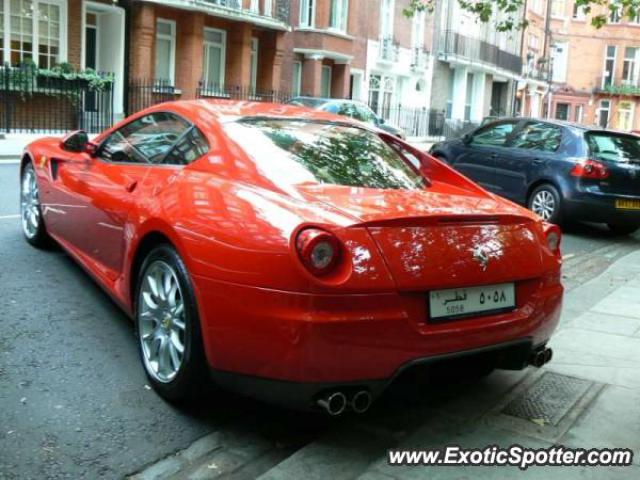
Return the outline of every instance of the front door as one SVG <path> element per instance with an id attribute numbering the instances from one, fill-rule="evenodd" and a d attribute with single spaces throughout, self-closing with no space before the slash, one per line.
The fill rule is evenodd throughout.
<path id="1" fill-rule="evenodd" d="M 543 177 L 542 172 L 554 158 L 562 140 L 562 128 L 558 126 L 541 122 L 530 121 L 522 125 L 513 135 L 504 153 L 496 160 L 495 175 L 496 193 L 518 203 L 525 203 L 528 187 L 533 181 Z"/>
<path id="2" fill-rule="evenodd" d="M 497 159 L 507 153 L 506 145 L 517 124 L 517 121 L 504 121 L 491 124 L 477 130 L 467 138 L 462 147 L 462 152 L 458 155 L 454 165 L 456 169 L 484 187 L 492 191 L 498 190 L 495 177 L 495 167 Z"/>

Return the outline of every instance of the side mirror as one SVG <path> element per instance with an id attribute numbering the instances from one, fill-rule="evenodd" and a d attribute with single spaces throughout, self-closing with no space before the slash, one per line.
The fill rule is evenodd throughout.
<path id="1" fill-rule="evenodd" d="M 61 143 L 61 148 L 67 151 L 72 152 L 80 153 L 81 152 L 86 151 L 86 147 L 89 142 L 88 136 L 86 132 L 82 130 L 78 130 L 70 133 L 66 136 L 64 138 Z"/>
<path id="2" fill-rule="evenodd" d="M 384 125 L 385 123 L 385 119 L 381 117 L 375 117 L 377 118 L 376 123 L 379 125 Z"/>
<path id="3" fill-rule="evenodd" d="M 468 144 L 472 142 L 473 138 L 473 136 L 471 133 L 467 133 L 462 137 L 462 141 L 464 144 Z"/>

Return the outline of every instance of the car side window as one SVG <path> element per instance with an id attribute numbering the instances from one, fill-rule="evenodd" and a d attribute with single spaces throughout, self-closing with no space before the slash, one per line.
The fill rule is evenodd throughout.
<path id="1" fill-rule="evenodd" d="M 157 112 L 139 118 L 127 124 L 112 134 L 102 143 L 98 155 L 107 161 L 133 163 L 160 163 L 178 139 L 190 128 L 190 124 L 176 115 L 168 112 Z"/>
<path id="2" fill-rule="evenodd" d="M 512 142 L 511 147 L 548 152 L 556 152 L 560 145 L 562 138 L 562 129 L 558 126 L 537 122 L 526 124 L 516 135 Z"/>
<path id="3" fill-rule="evenodd" d="M 509 122 L 505 123 L 501 123 L 488 126 L 480 130 L 473 135 L 471 143 L 474 145 L 489 146 L 503 146 L 507 143 L 508 138 L 515 128 L 516 124 L 515 122 Z"/>
<path id="4" fill-rule="evenodd" d="M 196 160 L 206 153 L 209 149 L 208 143 L 203 135 L 198 128 L 194 126 L 181 138 L 164 158 L 161 163 L 173 165 L 186 165 Z"/>
<path id="5" fill-rule="evenodd" d="M 367 123 L 376 124 L 375 114 L 371 110 L 366 107 L 362 105 L 354 105 L 354 118 L 360 121 Z"/>

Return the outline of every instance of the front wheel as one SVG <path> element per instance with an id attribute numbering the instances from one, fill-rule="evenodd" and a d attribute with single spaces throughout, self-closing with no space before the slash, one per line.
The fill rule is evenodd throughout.
<path id="1" fill-rule="evenodd" d="M 20 214 L 23 233 L 26 240 L 32 245 L 38 247 L 45 247 L 49 245 L 50 239 L 46 231 L 41 208 L 39 190 L 36 173 L 32 163 L 28 162 L 23 169 L 21 178 L 20 201 Z"/>
<path id="2" fill-rule="evenodd" d="M 640 225 L 628 224 L 607 224 L 610 231 L 616 235 L 629 235 L 634 233 L 640 229 Z"/>
<path id="3" fill-rule="evenodd" d="M 163 397 L 171 401 L 180 401 L 192 396 L 202 384 L 206 370 L 206 364 L 197 307 L 189 274 L 184 263 L 174 248 L 168 245 L 163 245 L 154 249 L 143 262 L 138 279 L 136 298 L 136 326 L 142 363 L 153 388 Z"/>
<path id="4" fill-rule="evenodd" d="M 551 223 L 558 224 L 561 222 L 562 208 L 562 197 L 558 190 L 551 184 L 543 184 L 535 189 L 531 194 L 528 200 L 528 208 L 535 213 L 545 221 Z"/>

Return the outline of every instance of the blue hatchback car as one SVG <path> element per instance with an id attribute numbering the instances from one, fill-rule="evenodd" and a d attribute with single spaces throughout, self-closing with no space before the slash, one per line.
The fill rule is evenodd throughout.
<path id="1" fill-rule="evenodd" d="M 612 231 L 623 234 L 631 233 L 640 228 L 640 136 L 561 122 L 522 118 L 508 118 L 486 124 L 461 138 L 435 144 L 430 151 L 432 155 L 443 160 L 490 191 L 526 206 L 546 220 L 555 223 L 572 220 L 606 223 Z"/>

